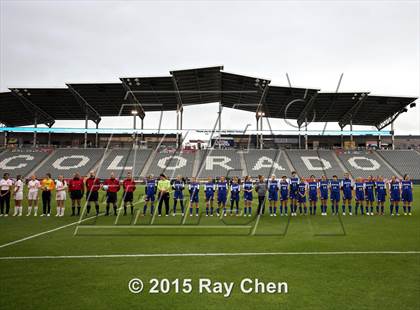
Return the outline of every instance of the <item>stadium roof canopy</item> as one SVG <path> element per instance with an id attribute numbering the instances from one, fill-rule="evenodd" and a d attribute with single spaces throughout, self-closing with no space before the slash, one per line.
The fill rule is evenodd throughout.
<path id="1" fill-rule="evenodd" d="M 148 112 L 159 111 L 182 111 L 184 106 L 218 102 L 224 107 L 253 112 L 258 117 L 284 118 L 297 120 L 299 126 L 306 122 L 337 122 L 342 127 L 350 124 L 376 126 L 379 130 L 388 125 L 407 109 L 417 98 L 409 97 L 374 96 L 368 92 L 324 93 L 315 88 L 305 88 L 274 86 L 270 84 L 271 80 L 225 72 L 222 66 L 170 71 L 170 75 L 158 77 L 122 77 L 118 83 L 91 83 L 87 84 L 69 83 L 66 88 L 10 88 L 11 92 L 0 93 L 0 122 L 8 126 L 17 126 L 32 125 L 36 122 L 52 126 L 56 120 L 64 120 L 89 119 L 97 123 L 105 116 L 131 116 L 134 109 L 142 119 Z"/>

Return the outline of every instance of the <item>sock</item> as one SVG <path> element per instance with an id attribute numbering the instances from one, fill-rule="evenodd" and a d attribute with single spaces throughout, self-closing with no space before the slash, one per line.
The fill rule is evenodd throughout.
<path id="1" fill-rule="evenodd" d="M 360 212 L 362 216 L 364 213 L 364 208 L 361 204 L 360 207 Z"/>
<path id="2" fill-rule="evenodd" d="M 130 211 L 132 215 L 134 210 L 134 209 L 133 205 L 130 205 Z"/>
<path id="3" fill-rule="evenodd" d="M 174 199 L 173 211 L 174 215 L 176 213 L 177 203 L 177 199 Z"/>
<path id="4" fill-rule="evenodd" d="M 18 214 L 18 207 L 15 206 L 14 209 L 14 213 L 17 214 Z"/>
<path id="5" fill-rule="evenodd" d="M 335 208 L 334 205 L 331 206 L 332 214 L 336 213 L 335 212 Z"/>
<path id="6" fill-rule="evenodd" d="M 65 209 L 63 206 L 61 209 L 61 215 L 64 216 L 65 210 Z"/>
<path id="7" fill-rule="evenodd" d="M 370 207 L 370 212 L 373 213 L 373 206 Z"/>
<path id="8" fill-rule="evenodd" d="M 19 214 L 22 215 L 23 208 L 21 205 L 19 208 Z"/>
<path id="9" fill-rule="evenodd" d="M 379 213 L 379 205 L 377 205 L 376 208 L 376 213 Z"/>
<path id="10" fill-rule="evenodd" d="M 299 213 L 302 214 L 302 206 L 299 206 Z"/>
<path id="11" fill-rule="evenodd" d="M 34 207 L 34 214 L 37 214 L 38 208 L 39 207 Z"/>
<path id="12" fill-rule="evenodd" d="M 304 214 L 307 214 L 307 207 L 305 205 L 304 210 Z"/>
<path id="13" fill-rule="evenodd" d="M 30 205 L 28 208 L 28 214 L 31 214 L 32 208 Z"/>
<path id="14" fill-rule="evenodd" d="M 313 215 L 316 215 L 316 208 L 318 207 L 314 206 L 313 209 Z"/>
<path id="15" fill-rule="evenodd" d="M 108 204 L 106 207 L 106 215 L 109 215 L 110 206 Z M 73 213 L 72 214 L 74 215 L 74 207 L 72 207 L 72 211 Z"/>
<path id="16" fill-rule="evenodd" d="M 213 215 L 214 209 L 213 205 L 212 207 L 211 205 L 210 210 L 211 215 Z"/>
<path id="17" fill-rule="evenodd" d="M 206 215 L 209 215 L 209 207 L 206 207 Z"/>
<path id="18" fill-rule="evenodd" d="M 79 205 L 77 208 L 77 215 L 81 215 L 80 214 L 81 207 Z"/>
<path id="19" fill-rule="evenodd" d="M 148 205 L 144 205 L 143 210 L 143 214 L 145 215 L 146 214 L 147 206 Z"/>
<path id="20" fill-rule="evenodd" d="M 407 213 L 407 207 L 404 205 L 403 207 L 404 213 Z"/>
<path id="21" fill-rule="evenodd" d="M 348 206 L 349 212 L 350 213 L 352 213 L 352 206 L 350 205 Z"/>
<path id="22" fill-rule="evenodd" d="M 114 211 L 114 215 L 118 214 L 117 213 L 117 208 L 114 204 L 113 209 Z"/>
<path id="23" fill-rule="evenodd" d="M 75 215 L 75 208 L 76 207 L 72 206 L 72 215 Z"/>
<path id="24" fill-rule="evenodd" d="M 390 208 L 390 214 L 393 214 L 393 211 L 394 207 L 391 203 Z"/>
<path id="25" fill-rule="evenodd" d="M 359 205 L 359 203 L 356 203 L 355 208 L 355 213 L 357 216 Z"/>
<path id="26" fill-rule="evenodd" d="M 338 214 L 338 207 L 339 209 L 338 205 L 338 203 L 335 207 L 335 213 Z"/>
<path id="27" fill-rule="evenodd" d="M 183 200 L 180 200 L 181 209 L 181 213 L 184 213 L 184 204 Z"/>
<path id="28" fill-rule="evenodd" d="M 99 214 L 99 205 L 97 204 L 95 204 L 95 209 L 97 214 Z"/>
<path id="29" fill-rule="evenodd" d="M 381 206 L 381 213 L 384 213 L 384 206 Z"/>
<path id="30" fill-rule="evenodd" d="M 399 210 L 399 205 L 396 205 L 395 209 L 395 213 L 398 214 Z"/>
<path id="31" fill-rule="evenodd" d="M 248 210 L 248 214 L 250 214 L 251 216 L 252 212 L 252 207 L 249 207 Z"/>
<path id="32" fill-rule="evenodd" d="M 127 208 L 125 204 L 124 206 L 124 214 L 126 214 L 127 210 Z"/>
<path id="33" fill-rule="evenodd" d="M 408 206 L 408 212 L 411 213 L 411 206 Z"/>
<path id="34" fill-rule="evenodd" d="M 283 214 L 283 206 L 281 205 L 279 206 L 279 210 L 280 212 L 278 213 Z"/>
<path id="35" fill-rule="evenodd" d="M 366 205 L 366 213 L 370 212 L 369 211 L 369 209 Z"/>
<path id="36" fill-rule="evenodd" d="M 288 211 L 287 208 L 288 210 L 287 206 L 287 204 L 284 208 L 284 212 L 286 215 Z"/>
<path id="37" fill-rule="evenodd" d="M 226 207 L 223 208 L 223 213 L 226 214 Z"/>
<path id="38" fill-rule="evenodd" d="M 151 213 L 153 216 L 154 212 L 154 205 L 152 205 L 151 208 Z"/>
<path id="39" fill-rule="evenodd" d="M 87 206 L 87 212 L 89 215 L 91 207 L 89 203 Z"/>
<path id="40" fill-rule="evenodd" d="M 189 211 L 191 211 L 188 213 L 192 214 L 193 212 L 193 208 L 191 206 Z"/>
<path id="41" fill-rule="evenodd" d="M 199 213 L 199 209 L 200 208 L 196 207 L 196 215 L 200 214 Z"/>
<path id="42" fill-rule="evenodd" d="M 273 209 L 270 205 L 269 209 L 269 213 L 272 214 Z"/>
<path id="43" fill-rule="evenodd" d="M 342 208 L 342 212 L 345 213 L 345 205 L 343 203 Z"/>
<path id="44" fill-rule="evenodd" d="M 274 207 L 273 210 L 274 210 L 274 214 L 278 213 L 277 212 L 277 207 Z"/>

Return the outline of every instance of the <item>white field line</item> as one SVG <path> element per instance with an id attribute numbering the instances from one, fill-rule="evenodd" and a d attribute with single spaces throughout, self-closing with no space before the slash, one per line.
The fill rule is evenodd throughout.
<path id="1" fill-rule="evenodd" d="M 0 244 L 0 248 L 2 248 L 15 244 L 28 240 L 47 234 L 60 230 L 65 228 L 70 227 L 91 219 L 96 218 L 96 216 L 92 216 L 79 221 L 81 220 L 78 220 L 74 222 L 49 230 L 39 233 L 20 239 L 1 245 Z M 100 216 L 104 215 L 102 214 L 104 213 L 100 214 L 98 215 Z"/>
<path id="2" fill-rule="evenodd" d="M 79 259 L 112 258 L 140 258 L 173 257 L 224 257 L 233 256 L 231 257 L 240 256 L 319 256 L 326 255 L 324 256 L 367 255 L 419 255 L 420 251 L 344 251 L 324 252 L 319 252 L 249 252 L 227 253 L 172 253 L 128 254 L 109 254 L 87 255 L 79 255 L 35 256 L 12 256 L 0 257 L 0 260 L 31 260 L 54 259 Z"/>
<path id="3" fill-rule="evenodd" d="M 208 228 L 215 229 L 249 229 L 254 226 L 248 225 L 230 225 L 225 226 L 215 225 L 136 225 L 138 226 L 130 225 L 120 225 L 116 226 L 108 225 L 83 225 L 78 227 L 80 229 L 118 229 L 122 228 L 129 229 L 151 229 L 170 228 L 174 228 L 182 230 L 183 229 L 210 229 Z"/>

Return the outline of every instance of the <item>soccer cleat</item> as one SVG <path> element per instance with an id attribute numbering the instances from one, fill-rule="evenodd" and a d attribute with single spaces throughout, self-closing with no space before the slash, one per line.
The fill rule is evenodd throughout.
<path id="1" fill-rule="evenodd" d="M 192 217 L 192 214 L 188 215 L 191 217 Z"/>
<path id="2" fill-rule="evenodd" d="M 212 217 L 215 215 L 213 214 L 209 215 Z"/>
<path id="3" fill-rule="evenodd" d="M 394 216 L 393 212 L 392 214 L 391 212 L 391 216 Z"/>
<path id="4" fill-rule="evenodd" d="M 350 211 L 349 215 L 352 216 L 352 213 Z"/>
<path id="5" fill-rule="evenodd" d="M 198 215 L 200 214 L 196 214 L 196 217 L 200 216 Z"/>
<path id="6" fill-rule="evenodd" d="M 8 217 L 8 214 L 5 214 L 4 217 Z"/>
<path id="7" fill-rule="evenodd" d="M 30 216 L 30 213 L 29 213 L 25 216 Z"/>
<path id="8" fill-rule="evenodd" d="M 410 212 L 407 214 L 410 216 L 413 214 Z"/>
<path id="9" fill-rule="evenodd" d="M 176 216 L 175 212 L 174 214 L 173 212 L 173 216 Z"/>
<path id="10" fill-rule="evenodd" d="M 39 215 L 42 217 L 46 215 L 44 214 Z"/>
<path id="11" fill-rule="evenodd" d="M 50 217 L 50 214 L 48 212 L 47 217 Z"/>
<path id="12" fill-rule="evenodd" d="M 277 215 L 275 212 L 274 216 L 276 217 Z"/>
<path id="13" fill-rule="evenodd" d="M 3 214 L 0 214 L 0 217 L 3 217 Z"/>
<path id="14" fill-rule="evenodd" d="M 207 217 L 210 215 L 206 214 L 206 218 Z"/>
<path id="15" fill-rule="evenodd" d="M 344 216 L 347 214 L 344 212 L 341 214 Z"/>
<path id="16" fill-rule="evenodd" d="M 251 217 L 251 214 L 248 214 L 248 217 Z"/>
<path id="17" fill-rule="evenodd" d="M 14 217 L 17 216 L 17 213 L 14 213 L 13 215 Z"/>
<path id="18" fill-rule="evenodd" d="M 369 214 L 372 216 L 375 214 L 372 212 Z"/>
<path id="19" fill-rule="evenodd" d="M 408 213 L 404 213 L 405 217 L 407 214 Z"/>
<path id="20" fill-rule="evenodd" d="M 54 216 L 57 217 L 61 215 L 58 213 Z"/>
<path id="21" fill-rule="evenodd" d="M 167 214 L 164 216 L 168 217 L 170 215 Z"/>
<path id="22" fill-rule="evenodd" d="M 161 214 L 157 215 L 160 217 L 161 217 Z"/>

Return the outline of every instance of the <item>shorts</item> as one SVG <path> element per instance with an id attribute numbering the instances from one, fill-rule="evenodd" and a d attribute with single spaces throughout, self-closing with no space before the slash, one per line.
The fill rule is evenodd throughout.
<path id="1" fill-rule="evenodd" d="M 363 193 L 358 194 L 360 193 L 356 194 L 355 200 L 358 201 L 363 201 L 365 198 Z"/>
<path id="2" fill-rule="evenodd" d="M 116 203 L 117 201 L 117 193 L 115 192 L 107 192 L 107 198 L 106 202 L 109 203 Z"/>
<path id="3" fill-rule="evenodd" d="M 183 200 L 184 198 L 184 196 L 182 192 L 175 191 L 174 194 L 174 199 L 179 200 Z"/>
<path id="4" fill-rule="evenodd" d="M 305 203 L 306 201 L 306 194 L 305 196 L 301 196 L 299 195 L 297 199 L 299 203 Z"/>
<path id="5" fill-rule="evenodd" d="M 224 195 L 218 195 L 218 200 L 217 200 L 219 204 L 225 204 L 227 199 L 227 197 L 224 193 Z"/>
<path id="6" fill-rule="evenodd" d="M 233 195 L 232 197 L 232 194 L 230 200 L 233 201 L 238 201 L 238 203 L 240 199 L 239 195 Z"/>
<path id="7" fill-rule="evenodd" d="M 368 201 L 373 202 L 374 200 L 374 196 L 373 192 L 367 192 L 365 196 L 366 197 L 366 201 Z"/>
<path id="8" fill-rule="evenodd" d="M 320 199 L 323 200 L 328 200 L 328 192 L 322 192 L 321 190 L 320 195 Z"/>
<path id="9" fill-rule="evenodd" d="M 386 198 L 386 195 L 384 194 L 377 194 L 377 201 L 380 202 L 385 202 Z"/>
<path id="10" fill-rule="evenodd" d="M 28 194 L 28 200 L 37 200 L 38 198 L 38 191 L 32 191 L 34 192 L 29 191 Z"/>
<path id="11" fill-rule="evenodd" d="M 97 202 L 98 200 L 98 191 L 90 191 L 92 192 L 87 192 L 86 195 L 86 200 L 89 202 Z"/>
<path id="12" fill-rule="evenodd" d="M 18 200 L 20 201 L 23 200 L 23 192 L 16 192 L 14 196 L 16 197 L 13 199 Z"/>
<path id="13" fill-rule="evenodd" d="M 253 197 L 252 192 L 245 192 L 244 195 L 244 201 L 252 201 L 253 199 Z"/>
<path id="14" fill-rule="evenodd" d="M 155 195 L 153 194 L 151 195 L 146 195 L 144 200 L 147 202 L 149 201 L 154 202 L 155 200 Z"/>
<path id="15" fill-rule="evenodd" d="M 199 203 L 199 197 L 198 195 L 194 195 L 190 197 L 190 202 L 193 203 Z"/>
<path id="16" fill-rule="evenodd" d="M 298 197 L 298 196 L 297 192 L 291 191 L 290 190 L 289 198 L 292 199 L 297 199 Z"/>
<path id="17" fill-rule="evenodd" d="M 205 197 L 205 201 L 207 202 L 209 201 L 213 201 L 214 199 L 214 195 L 213 193 L 209 194 L 206 193 Z"/>
<path id="18" fill-rule="evenodd" d="M 407 202 L 411 202 L 413 201 L 413 197 L 412 192 L 404 192 L 403 190 L 402 195 L 402 201 Z"/>
<path id="19" fill-rule="evenodd" d="M 271 201 L 278 201 L 278 192 L 269 192 L 268 196 L 268 200 Z"/>
<path id="20" fill-rule="evenodd" d="M 317 193 L 309 193 L 309 201 L 315 201 L 315 203 L 318 199 L 318 197 Z"/>
<path id="21" fill-rule="evenodd" d="M 62 201 L 66 200 L 66 193 L 63 189 L 62 191 L 57 191 L 56 194 L 56 200 L 58 201 Z"/>
<path id="22" fill-rule="evenodd" d="M 350 192 L 344 191 L 343 194 L 343 199 L 346 200 L 351 200 L 352 198 L 352 193 Z"/>
<path id="23" fill-rule="evenodd" d="M 401 199 L 400 193 L 391 193 L 390 197 L 390 201 L 399 202 Z"/>
<path id="24" fill-rule="evenodd" d="M 78 200 L 82 199 L 83 195 L 81 190 L 74 190 L 70 192 L 70 196 L 72 200 Z"/>
<path id="25" fill-rule="evenodd" d="M 330 196 L 331 201 L 340 201 L 340 193 L 338 192 L 332 192 Z"/>
<path id="26" fill-rule="evenodd" d="M 133 202 L 133 192 L 124 192 L 124 202 Z"/>

